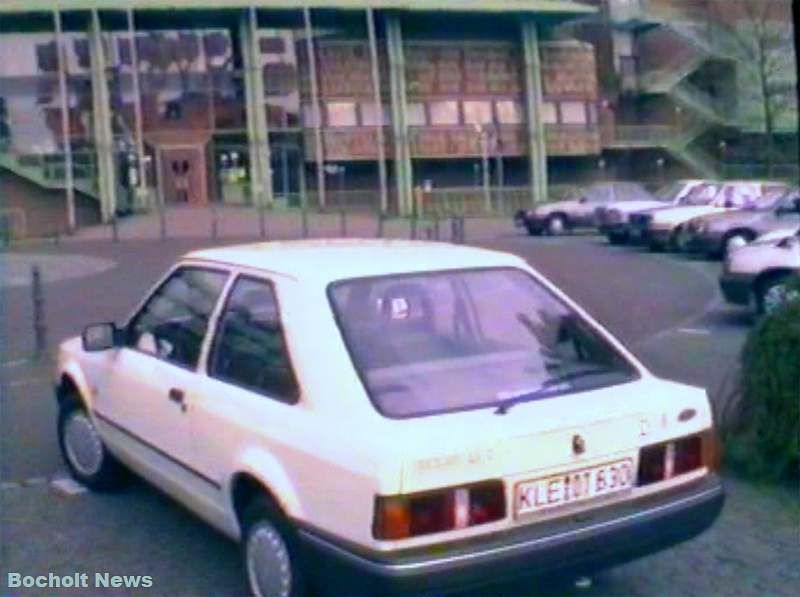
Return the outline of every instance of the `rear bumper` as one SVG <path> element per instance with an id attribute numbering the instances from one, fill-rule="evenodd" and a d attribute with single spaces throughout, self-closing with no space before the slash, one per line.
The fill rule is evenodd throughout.
<path id="1" fill-rule="evenodd" d="M 720 278 L 720 288 L 727 302 L 738 305 L 749 305 L 752 297 L 755 276 L 748 274 L 738 274 L 724 273 Z"/>
<path id="2" fill-rule="evenodd" d="M 724 492 L 717 475 L 710 475 L 701 481 L 666 495 L 651 496 L 626 504 L 611 506 L 556 521 L 548 521 L 496 534 L 477 543 L 462 542 L 447 546 L 395 555 L 359 552 L 304 529 L 299 532 L 308 554 L 316 559 L 315 569 L 324 573 L 326 578 L 341 578 L 344 570 L 344 583 L 349 576 L 362 593 L 367 586 L 370 592 L 405 592 L 417 590 L 449 589 L 509 580 L 516 577 L 545 576 L 552 574 L 586 574 L 658 551 L 694 537 L 709 527 L 719 515 L 724 502 Z"/>

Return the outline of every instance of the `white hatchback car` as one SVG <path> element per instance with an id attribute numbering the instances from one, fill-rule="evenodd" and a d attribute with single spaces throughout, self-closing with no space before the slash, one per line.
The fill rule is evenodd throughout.
<path id="1" fill-rule="evenodd" d="M 180 259 L 122 325 L 96 324 L 61 345 L 58 362 L 59 440 L 73 477 L 95 489 L 115 487 L 125 467 L 136 471 L 234 540 L 241 541 L 249 585 L 256 595 L 286 595 L 305 591 L 310 576 L 344 569 L 358 592 L 444 588 L 543 572 L 583 574 L 669 546 L 699 534 L 715 520 L 724 502 L 710 405 L 702 390 L 656 379 L 615 339 L 518 256 L 437 243 L 351 240 L 253 244 L 193 252 Z"/>

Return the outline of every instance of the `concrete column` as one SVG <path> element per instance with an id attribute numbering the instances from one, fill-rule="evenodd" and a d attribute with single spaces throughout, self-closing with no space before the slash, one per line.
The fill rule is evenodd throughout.
<path id="1" fill-rule="evenodd" d="M 252 198 L 257 206 L 262 207 L 273 204 L 273 191 L 268 122 L 266 118 L 264 84 L 258 35 L 258 27 L 256 9 L 251 7 L 243 14 L 240 29 L 241 49 L 243 60 L 247 127 L 250 158 L 249 163 Z"/>
<path id="2" fill-rule="evenodd" d="M 314 131 L 315 153 L 317 186 L 318 206 L 322 209 L 326 204 L 326 185 L 324 167 L 324 150 L 322 132 L 322 112 L 319 97 L 319 89 L 317 65 L 312 23 L 310 9 L 304 6 L 303 13 L 306 42 L 306 51 L 308 60 L 311 106 L 314 122 L 313 127 Z"/>
<path id="3" fill-rule="evenodd" d="M 107 223 L 114 217 L 117 207 L 117 188 L 109 91 L 106 70 L 106 59 L 98 10 L 92 10 L 88 36 L 89 42 L 93 107 L 94 139 L 98 168 L 98 185 L 102 220 Z"/>
<path id="4" fill-rule="evenodd" d="M 407 97 L 404 55 L 401 24 L 398 18 L 394 16 L 389 16 L 386 21 L 387 41 L 390 76 L 391 106 L 394 141 L 395 182 L 398 196 L 398 210 L 400 215 L 410 215 L 413 209 L 412 182 L 412 167 L 407 124 Z"/>
<path id="5" fill-rule="evenodd" d="M 61 118 L 61 127 L 64 149 L 65 189 L 66 196 L 68 233 L 72 234 L 76 227 L 75 203 L 70 119 L 69 118 L 69 100 L 66 79 L 67 75 L 66 71 L 67 65 L 63 40 L 61 14 L 57 8 L 53 13 L 56 36 L 56 41 L 58 72 Z"/>
<path id="6" fill-rule="evenodd" d="M 385 150 L 385 141 L 383 121 L 383 111 L 380 74 L 374 12 L 369 6 L 366 10 L 367 26 L 370 50 L 371 72 L 375 109 L 378 115 L 378 123 L 375 130 L 378 148 L 378 159 L 380 194 L 380 210 L 382 214 L 386 214 L 388 207 L 388 180 Z"/>
<path id="7" fill-rule="evenodd" d="M 541 117 L 543 99 L 540 58 L 537 27 L 535 21 L 526 20 L 522 22 L 522 33 L 525 69 L 525 90 L 526 118 L 529 154 L 530 198 L 533 204 L 545 201 L 548 193 L 545 126 Z"/>

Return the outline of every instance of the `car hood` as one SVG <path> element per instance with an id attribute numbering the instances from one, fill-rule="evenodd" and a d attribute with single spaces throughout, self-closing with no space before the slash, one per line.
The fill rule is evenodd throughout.
<path id="1" fill-rule="evenodd" d="M 652 215 L 652 220 L 654 223 L 679 224 L 694 218 L 729 211 L 725 208 L 709 206 L 678 206 L 655 211 Z"/>
<path id="2" fill-rule="evenodd" d="M 760 235 L 750 246 L 757 245 L 772 244 L 783 239 L 794 235 L 798 233 L 798 226 L 791 227 L 777 226 L 775 228 Z"/>
<path id="3" fill-rule="evenodd" d="M 623 214 L 629 214 L 641 212 L 645 210 L 651 210 L 669 207 L 669 203 L 655 200 L 634 200 L 632 201 L 627 201 L 617 202 L 612 205 L 607 206 L 608 210 L 613 210 Z"/>

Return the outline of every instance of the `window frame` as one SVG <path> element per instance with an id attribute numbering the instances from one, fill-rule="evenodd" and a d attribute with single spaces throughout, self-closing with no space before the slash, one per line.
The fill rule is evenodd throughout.
<path id="1" fill-rule="evenodd" d="M 283 311 L 276 284 L 274 280 L 250 273 L 238 271 L 233 273 L 226 288 L 214 320 L 213 331 L 203 365 L 203 372 L 209 379 L 238 388 L 238 389 L 288 405 L 295 405 L 299 403 L 303 394 L 302 385 L 292 358 L 288 339 L 285 333 Z M 258 283 L 268 286 L 275 300 L 276 311 L 283 339 L 283 354 L 294 382 L 295 388 L 294 396 L 288 397 L 266 392 L 255 387 L 247 386 L 236 380 L 220 376 L 212 372 L 211 365 L 221 337 L 221 328 L 224 315 L 230 303 L 236 284 L 242 280 Z"/>
<path id="2" fill-rule="evenodd" d="M 211 338 L 211 332 L 215 328 L 221 304 L 229 289 L 233 276 L 231 271 L 223 267 L 215 267 L 210 265 L 187 262 L 182 262 L 174 265 L 161 277 L 140 302 L 136 306 L 125 322 L 123 329 L 125 343 L 121 348 L 134 351 L 139 354 L 154 358 L 160 362 L 192 372 L 200 372 L 205 366 L 207 347 Z M 161 291 L 170 280 L 181 270 L 191 269 L 223 274 L 225 278 L 219 295 L 213 308 L 209 313 L 207 326 L 200 346 L 200 350 L 197 361 L 193 367 L 167 359 L 156 354 L 144 351 L 129 343 L 133 323 L 140 315 L 156 294 Z"/>

